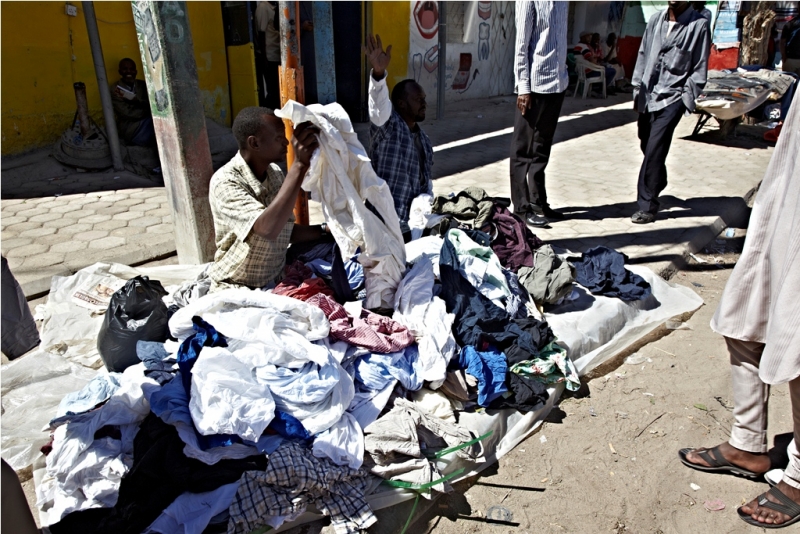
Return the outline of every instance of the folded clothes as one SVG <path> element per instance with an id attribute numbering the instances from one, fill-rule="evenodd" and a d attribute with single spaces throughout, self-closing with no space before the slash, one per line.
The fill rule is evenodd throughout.
<path id="1" fill-rule="evenodd" d="M 651 293 L 651 287 L 643 278 L 624 268 L 624 264 L 628 257 L 623 254 L 610 248 L 600 246 L 591 249 L 583 254 L 580 259 L 572 261 L 576 271 L 576 278 L 577 282 L 588 289 L 591 293 L 611 297 L 617 297 L 624 301 L 633 301 L 647 298 Z"/>

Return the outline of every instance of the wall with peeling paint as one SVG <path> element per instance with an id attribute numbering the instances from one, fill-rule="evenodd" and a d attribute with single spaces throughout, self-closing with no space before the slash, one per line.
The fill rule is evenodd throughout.
<path id="1" fill-rule="evenodd" d="M 487 97 L 512 93 L 514 84 L 513 61 L 515 35 L 514 2 L 504 1 L 447 1 L 447 16 L 446 101 Z M 438 17 L 438 2 L 414 0 L 410 4 L 410 42 L 406 76 L 416 80 L 427 90 L 429 106 L 435 103 L 438 84 Z"/>
<path id="2" fill-rule="evenodd" d="M 5 1 L 0 4 L 0 74 L 3 82 L 0 88 L 0 154 L 9 155 L 53 144 L 73 120 L 76 107 L 72 83 L 79 81 L 86 83 L 88 101 L 92 118 L 99 124 L 103 125 L 103 117 L 81 2 L 74 3 L 78 11 L 77 18 L 65 14 L 65 3 L 39 1 L 27 2 Z M 230 125 L 231 117 L 226 54 L 220 4 L 216 2 L 187 2 L 200 86 L 206 115 L 221 124 Z M 112 81 L 119 79 L 117 68 L 120 58 L 129 57 L 135 60 L 141 74 L 141 61 L 130 1 L 95 2 L 95 8 L 108 78 Z"/>

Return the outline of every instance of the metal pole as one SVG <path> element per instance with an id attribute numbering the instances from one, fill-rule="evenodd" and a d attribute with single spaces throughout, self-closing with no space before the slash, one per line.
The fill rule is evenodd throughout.
<path id="1" fill-rule="evenodd" d="M 328 104 L 336 101 L 336 76 L 333 34 L 332 5 L 331 1 L 314 1 L 312 4 L 314 28 L 314 43 L 316 66 L 318 100 L 320 104 Z"/>
<path id="2" fill-rule="evenodd" d="M 445 106 L 446 63 L 447 58 L 446 51 L 446 45 L 447 41 L 446 32 L 446 1 L 438 1 L 439 20 L 438 31 L 438 70 L 437 93 L 437 108 L 436 117 L 438 121 L 444 118 Z"/>
<path id="3" fill-rule="evenodd" d="M 110 148 L 113 166 L 115 170 L 124 170 L 120 149 L 119 138 L 115 120 L 108 81 L 94 8 L 93 1 L 83 1 L 82 3 L 93 60 L 103 112 L 107 136 Z"/>
<path id="4" fill-rule="evenodd" d="M 304 83 L 299 44 L 299 1 L 279 1 L 280 42 L 281 48 L 280 87 L 280 94 L 281 108 L 291 99 L 304 105 Z M 297 224 L 305 225 L 309 224 L 308 200 L 306 192 L 301 189 L 297 197 L 294 213 Z M 290 121 L 284 119 L 287 140 L 293 136 L 293 129 Z M 287 166 L 291 166 L 294 160 L 293 148 L 290 143 L 287 155 Z"/>

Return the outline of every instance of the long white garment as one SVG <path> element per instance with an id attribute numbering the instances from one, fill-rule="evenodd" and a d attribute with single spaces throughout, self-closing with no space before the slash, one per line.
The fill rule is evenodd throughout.
<path id="1" fill-rule="evenodd" d="M 434 270 L 430 257 L 423 255 L 406 274 L 396 293 L 393 319 L 408 328 L 417 338 L 422 379 L 435 384 L 445 381 L 448 363 L 455 353 L 456 345 L 452 332 L 454 315 L 447 313 L 444 301 L 438 297 L 433 296 Z"/>
<path id="2" fill-rule="evenodd" d="M 767 384 L 778 384 L 790 381 L 800 376 L 800 307 L 798 300 L 800 289 L 800 188 L 800 104 L 796 98 L 792 105 L 754 204 L 743 251 L 727 283 L 711 325 L 715 332 L 734 339 L 766 343 L 759 367 L 759 376 Z"/>
<path id="3" fill-rule="evenodd" d="M 72 421 L 57 428 L 54 433 L 53 449 L 46 459 L 46 473 L 36 490 L 41 522 L 45 525 L 53 524 L 71 512 L 90 508 L 111 507 L 116 504 L 121 479 L 133 463 L 133 441 L 140 423 L 151 410 L 143 392 L 143 387 L 158 388 L 157 382 L 142 376 L 142 364 L 127 369 L 120 379 L 120 387 L 103 406 L 96 410 L 76 416 Z M 109 425 L 119 426 L 121 440 L 108 437 L 94 440 L 96 430 Z"/>
<path id="4" fill-rule="evenodd" d="M 405 250 L 399 222 L 389 186 L 374 171 L 364 148 L 359 141 L 348 116 L 338 103 L 324 105 L 315 104 L 307 107 L 290 100 L 276 115 L 290 120 L 295 124 L 311 122 L 320 128 L 319 149 L 312 158 L 310 168 L 302 184 L 303 189 L 310 192 L 312 199 L 320 202 L 325 220 L 344 257 L 352 257 L 360 247 L 359 262 L 364 266 L 366 295 L 364 308 L 393 307 L 395 292 L 405 269 Z M 369 201 L 381 217 L 367 209 L 364 201 Z"/>

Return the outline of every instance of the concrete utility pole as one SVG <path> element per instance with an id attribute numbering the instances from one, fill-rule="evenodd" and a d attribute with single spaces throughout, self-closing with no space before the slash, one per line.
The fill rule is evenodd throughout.
<path id="1" fill-rule="evenodd" d="M 215 249 L 213 222 L 208 200 L 209 182 L 213 172 L 212 162 L 205 122 L 205 115 L 199 87 L 192 40 L 185 2 L 133 0 L 132 7 L 148 91 L 167 194 L 172 210 L 179 263 L 188 264 L 206 263 L 212 259 Z"/>
<path id="2" fill-rule="evenodd" d="M 279 23 L 281 54 L 281 64 L 279 73 L 280 83 L 280 96 L 281 108 L 291 99 L 304 105 L 304 82 L 299 42 L 299 1 L 279 1 Z M 297 199 L 294 211 L 297 224 L 309 225 L 308 199 L 307 193 L 301 189 Z M 293 135 L 293 128 L 290 121 L 284 119 L 287 139 L 291 139 Z M 290 167 L 294 160 L 293 148 L 290 143 L 287 155 L 287 166 Z"/>
<path id="3" fill-rule="evenodd" d="M 93 1 L 83 1 L 82 4 L 98 86 L 104 118 L 106 131 L 110 149 L 113 167 L 117 171 L 125 169 L 122 160 L 118 133 L 115 120 L 104 60 L 95 13 Z M 84 125 L 85 118 L 81 116 L 81 130 L 91 128 L 87 120 Z M 85 98 L 85 86 L 84 88 L 84 100 Z"/>

